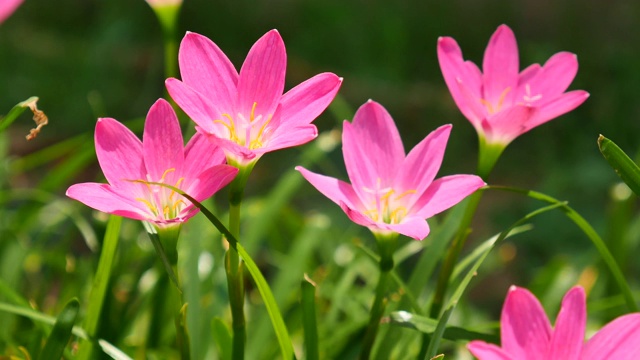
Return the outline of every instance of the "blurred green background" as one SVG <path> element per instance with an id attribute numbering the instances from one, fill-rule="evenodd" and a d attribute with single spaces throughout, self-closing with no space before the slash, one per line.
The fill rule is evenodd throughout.
<path id="1" fill-rule="evenodd" d="M 382 103 L 394 117 L 408 150 L 439 125 L 452 122 L 454 128 L 440 175 L 475 172 L 478 145 L 474 129 L 455 107 L 440 73 L 436 55 L 436 43 L 438 36 L 453 36 L 459 43 L 466 58 L 480 64 L 488 39 L 499 24 L 508 24 L 515 32 L 520 50 L 521 69 L 532 63 L 544 63 L 554 52 L 569 51 L 578 55 L 580 70 L 570 89 L 585 89 L 592 95 L 580 108 L 520 137 L 508 147 L 487 183 L 534 189 L 570 202 L 608 241 L 629 277 L 640 273 L 640 264 L 631 261 L 638 242 L 635 199 L 613 199 L 611 190 L 619 181 L 597 150 L 596 139 L 601 132 L 633 155 L 640 147 L 640 100 L 640 31 L 636 21 L 640 18 L 640 3 L 629 1 L 554 1 L 550 0 L 502 1 L 366 1 L 326 0 L 220 1 L 186 0 L 181 11 L 178 40 L 186 30 L 201 33 L 216 42 L 238 68 L 252 44 L 269 29 L 277 28 L 283 36 L 288 52 L 287 89 L 319 72 L 331 71 L 345 78 L 340 94 L 353 111 L 370 98 Z M 92 133 L 97 117 L 108 116 L 122 121 L 143 117 L 154 100 L 165 95 L 164 88 L 162 34 L 154 14 L 144 0 L 27 0 L 0 28 L 0 110 L 5 111 L 33 94 L 40 97 L 39 105 L 51 119 L 37 140 L 27 143 L 22 139 L 32 125 L 26 118 L 11 127 L 10 154 L 16 158 L 81 133 Z M 586 237 L 558 211 L 537 218 L 534 230 L 518 236 L 503 252 L 503 262 L 477 282 L 471 298 L 498 311 L 509 284 L 546 286 L 543 273 L 557 264 L 568 264 L 579 272 L 588 264 L 597 264 L 598 257 Z M 485 195 L 475 220 L 472 239 L 486 239 L 542 204 L 513 194 L 491 191 Z M 294 167 L 300 148 L 266 155 L 255 169 L 247 195 L 257 195 L 274 184 L 282 172 Z M 339 209 L 307 185 L 294 198 L 295 207 L 307 212 L 330 211 L 332 219 L 343 216 Z M 315 170 L 346 178 L 339 148 Z M 47 165 L 12 179 L 12 187 L 26 187 L 47 174 Z M 314 122 L 322 132 L 339 126 L 340 121 L 328 111 Z M 92 179 L 100 174 L 95 165 L 77 179 Z M 364 228 L 360 230 L 362 238 L 371 238 Z M 62 195 L 66 185 L 56 190 Z"/>

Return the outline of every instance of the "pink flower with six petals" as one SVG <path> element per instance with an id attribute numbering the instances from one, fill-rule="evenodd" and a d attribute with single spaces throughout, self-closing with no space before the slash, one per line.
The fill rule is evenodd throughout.
<path id="1" fill-rule="evenodd" d="M 310 123 L 325 110 L 339 90 L 342 80 L 332 73 L 321 73 L 298 85 L 283 95 L 286 67 L 286 53 L 283 40 L 277 30 L 270 30 L 252 46 L 239 73 L 223 52 L 210 39 L 195 33 L 187 33 L 181 43 L 179 53 L 179 64 L 182 81 L 173 78 L 167 79 L 166 84 L 169 93 L 179 106 L 196 122 L 198 130 L 224 149 L 231 164 L 245 165 L 257 161 L 262 154 L 279 149 L 300 145 L 308 142 L 317 136 L 317 128 Z"/>
<path id="2" fill-rule="evenodd" d="M 472 62 L 463 60 L 461 49 L 453 38 L 443 37 L 438 39 L 437 53 L 441 69 L 446 83 L 455 102 L 463 114 L 472 124 L 487 143 L 505 146 L 520 135 L 540 125 L 574 109 L 585 101 L 589 95 L 586 91 L 580 90 L 565 92 L 575 77 L 578 67 L 577 57 L 573 53 L 563 52 L 555 54 L 542 66 L 535 63 L 519 73 L 519 60 L 516 39 L 511 29 L 505 25 L 501 25 L 492 36 L 485 52 L 482 71 Z"/>
<path id="3" fill-rule="evenodd" d="M 368 227 L 374 232 L 391 232 L 400 233 L 418 240 L 424 239 L 429 234 L 429 227 L 425 219 L 433 216 L 453 206 L 485 184 L 480 177 L 473 175 L 456 175 L 443 177 L 433 181 L 442 162 L 446 145 L 452 125 L 442 126 L 431 133 L 405 156 L 403 144 L 393 119 L 381 105 L 370 100 L 357 110 L 352 124 L 345 120 L 343 134 L 343 155 L 351 185 L 340 180 L 311 172 L 299 166 L 295 168 L 319 191 L 341 207 L 351 220 L 358 224 Z"/>
<path id="4" fill-rule="evenodd" d="M 480 341 L 473 341 L 468 344 L 468 348 L 474 356 L 481 360 L 534 360 L 541 359 L 584 360 L 603 360 L 607 359 L 626 360 L 640 359 L 640 312 L 622 316 L 612 321 L 599 331 L 588 342 L 584 342 L 586 319 L 586 296 L 582 287 L 577 286 L 568 291 L 564 297 L 561 308 L 556 320 L 555 328 L 552 328 L 542 306 L 535 296 L 525 289 L 512 286 L 509 290 L 502 310 L 501 321 L 501 337 L 502 347 Z"/>
<path id="5" fill-rule="evenodd" d="M 231 181 L 239 170 L 229 165 L 224 165 L 225 159 L 224 153 L 200 134 L 196 134 L 189 142 L 185 148 L 177 117 L 168 102 L 160 98 L 150 109 L 146 119 L 142 142 L 126 127 L 114 119 L 102 118 L 98 120 L 95 133 L 96 151 L 99 163 L 109 184 L 95 183 L 83 183 L 72 185 L 66 192 L 67 196 L 77 200 L 97 210 L 138 220 L 147 220 L 159 226 L 184 222 L 197 213 L 197 209 L 189 201 L 166 187 L 144 183 L 151 182 L 164 183 L 179 188 L 200 202 L 208 198 Z"/>

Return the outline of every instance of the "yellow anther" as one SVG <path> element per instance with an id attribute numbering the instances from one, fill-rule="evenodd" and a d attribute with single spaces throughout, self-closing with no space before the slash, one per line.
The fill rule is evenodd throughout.
<path id="1" fill-rule="evenodd" d="M 255 110 L 257 106 L 257 102 L 254 102 L 252 106 L 251 112 L 250 115 L 250 122 L 253 122 L 255 118 Z"/>
<path id="2" fill-rule="evenodd" d="M 501 108 L 507 95 L 510 91 L 512 87 L 507 87 L 501 94 L 498 100 L 497 106 L 494 108 L 493 104 L 486 100 L 482 98 L 478 100 L 487 108 L 489 115 L 492 115 L 500 111 Z"/>
<path id="3" fill-rule="evenodd" d="M 166 175 L 171 172 L 174 172 L 175 170 L 175 168 L 170 168 L 166 170 L 165 170 L 160 180 L 159 181 L 160 183 L 164 183 Z"/>
<path id="4" fill-rule="evenodd" d="M 412 194 L 416 193 L 416 190 L 408 190 L 404 192 L 397 196 L 394 200 L 398 200 L 410 194 Z"/>
<path id="5" fill-rule="evenodd" d="M 408 211 L 405 207 L 401 206 L 397 208 L 390 214 L 390 221 L 393 225 L 394 222 L 396 224 L 400 222 L 404 216 L 406 216 Z"/>
<path id="6" fill-rule="evenodd" d="M 174 186 L 174 187 L 179 188 L 181 184 L 184 180 L 184 177 L 180 177 Z M 176 192 L 173 190 L 171 190 L 171 192 L 169 196 L 169 199 L 172 200 L 173 194 L 174 196 Z"/>
<path id="7" fill-rule="evenodd" d="M 250 146 L 249 147 L 251 150 L 261 148 L 263 145 L 262 141 L 261 143 L 261 138 L 267 126 L 270 122 L 272 120 L 272 116 L 270 115 L 266 122 L 262 125 L 257 135 L 256 134 L 256 139 L 250 142 Z M 255 106 L 256 102 L 255 104 L 254 102 L 254 108 Z"/>
<path id="8" fill-rule="evenodd" d="M 142 198 L 135 198 L 136 201 L 139 201 L 146 205 L 153 214 L 157 216 L 158 215 L 158 211 L 157 207 L 147 200 Z"/>

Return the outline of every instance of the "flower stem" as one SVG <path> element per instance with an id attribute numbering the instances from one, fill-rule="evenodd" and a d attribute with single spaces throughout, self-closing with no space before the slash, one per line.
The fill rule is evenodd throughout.
<path id="1" fill-rule="evenodd" d="M 245 346 L 246 342 L 246 326 L 244 314 L 244 293 L 243 266 L 240 260 L 238 252 L 232 247 L 229 247 L 225 256 L 225 268 L 226 272 L 230 306 L 232 318 L 233 341 L 232 350 L 232 359 L 237 360 L 244 359 Z M 230 204 L 229 213 L 229 230 L 234 237 L 238 240 L 240 239 L 240 212 L 243 195 L 247 180 L 255 162 L 244 166 L 239 166 L 230 161 L 229 163 L 239 168 L 238 174 L 230 185 L 230 191 L 229 200 Z"/>
<path id="2" fill-rule="evenodd" d="M 174 318 L 176 330 L 176 342 L 181 355 L 182 360 L 190 360 L 190 348 L 186 322 L 186 312 L 180 280 L 178 274 L 178 256 L 177 247 L 180 229 L 180 225 L 175 225 L 163 227 L 157 227 L 145 222 L 145 227 L 166 271 L 160 275 L 158 282 L 155 310 L 156 313 L 160 313 L 164 307 L 165 301 L 164 296 L 168 298 L 171 311 Z M 152 334 L 156 331 L 155 326 L 152 321 L 150 332 Z M 175 286 L 166 287 L 169 278 Z M 152 341 L 151 345 L 154 346 L 154 338 L 152 335 Z"/>
<path id="3" fill-rule="evenodd" d="M 443 306 L 446 293 L 451 275 L 468 236 L 471 230 L 470 226 L 478 206 L 483 194 L 482 189 L 471 195 L 467 203 L 463 217 L 452 243 L 447 252 L 437 282 L 434 297 L 429 314 L 431 318 L 438 318 Z M 483 136 L 479 136 L 479 156 L 477 174 L 484 179 L 487 178 L 495 165 L 506 145 L 499 143 L 488 143 Z"/>
<path id="4" fill-rule="evenodd" d="M 391 278 L 391 272 L 394 266 L 393 254 L 397 245 L 397 233 L 385 234 L 373 233 L 376 237 L 377 242 L 380 253 L 380 261 L 379 263 L 380 275 L 376 289 L 375 298 L 370 313 L 370 318 L 362 345 L 362 350 L 360 356 L 361 360 L 369 359 L 374 345 L 379 325 L 387 304 L 386 293 L 389 281 Z"/>

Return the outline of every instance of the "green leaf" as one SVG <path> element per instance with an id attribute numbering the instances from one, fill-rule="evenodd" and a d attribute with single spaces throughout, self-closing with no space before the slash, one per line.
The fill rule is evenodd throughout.
<path id="1" fill-rule="evenodd" d="M 101 254 L 89 297 L 86 313 L 85 324 L 85 328 L 87 333 L 90 338 L 96 338 L 103 305 L 109 282 L 119 240 L 119 234 L 122 221 L 122 217 L 111 215 L 108 221 Z M 94 343 L 90 342 L 84 342 L 80 348 L 77 359 L 84 360 L 94 359 Z"/>
<path id="2" fill-rule="evenodd" d="M 28 99 L 17 104 L 11 109 L 9 113 L 0 120 L 0 132 L 3 131 L 21 115 L 28 106 L 28 104 L 37 102 L 39 98 L 34 96 L 29 98 Z"/>
<path id="3" fill-rule="evenodd" d="M 509 187 L 493 186 L 489 186 L 488 189 L 493 189 L 513 192 L 523 194 L 531 198 L 552 204 L 560 204 L 560 208 L 568 218 L 572 220 L 588 237 L 596 248 L 605 263 L 611 272 L 614 279 L 625 299 L 628 308 L 630 312 L 638 312 L 638 308 L 629 285 L 626 280 L 616 260 L 608 249 L 607 245 L 593 228 L 580 214 L 563 202 L 545 194 L 529 190 Z"/>
<path id="4" fill-rule="evenodd" d="M 429 343 L 425 359 L 430 359 L 435 356 L 439 347 L 439 343 L 443 336 L 449 319 L 454 310 L 467 287 L 475 275 L 478 269 L 493 248 L 508 236 L 514 229 L 538 215 L 560 207 L 567 204 L 559 202 L 536 210 L 528 214 L 516 222 L 497 236 L 488 240 L 491 245 L 486 247 L 480 256 L 475 261 L 453 293 L 445 308 L 446 309 L 440 318 Z"/>
<path id="5" fill-rule="evenodd" d="M 616 173 L 632 190 L 637 196 L 640 196 L 640 167 L 621 149 L 612 141 L 601 134 L 598 139 L 598 146 L 600 151 L 606 160 Z"/>
<path id="6" fill-rule="evenodd" d="M 39 323 L 54 325 L 57 320 L 53 317 L 24 306 L 19 306 L 6 303 L 0 302 L 0 311 L 22 316 L 30 319 Z M 97 341 L 98 346 L 102 349 L 104 353 L 108 355 L 115 360 L 132 360 L 129 356 L 105 340 L 99 338 Z M 85 330 L 77 326 L 72 326 L 72 334 L 84 340 L 91 341 Z"/>
<path id="7" fill-rule="evenodd" d="M 309 360 L 319 360 L 318 332 L 317 323 L 317 316 L 315 304 L 315 285 L 305 273 L 304 279 L 301 284 L 302 290 L 301 302 L 302 304 L 302 311 L 304 334 L 304 343 L 306 359 Z"/>
<path id="8" fill-rule="evenodd" d="M 62 357 L 64 350 L 68 343 L 79 311 L 80 305 L 78 300 L 74 298 L 67 303 L 61 312 L 52 330 L 38 359 L 41 360 L 58 360 Z"/>
<path id="9" fill-rule="evenodd" d="M 389 317 L 390 323 L 396 325 L 416 330 L 429 335 L 434 333 L 437 327 L 438 321 L 424 316 L 414 314 L 404 311 L 398 311 L 396 312 L 392 312 Z M 461 340 L 469 341 L 470 340 L 481 340 L 493 343 L 498 343 L 500 340 L 499 336 L 495 334 L 489 334 L 453 326 L 447 326 L 443 334 L 443 338 L 454 341 Z"/>
<path id="10" fill-rule="evenodd" d="M 212 331 L 215 343 L 219 346 L 220 358 L 223 360 L 232 360 L 232 336 L 229 329 L 223 321 L 220 318 L 216 317 L 212 321 Z"/>

